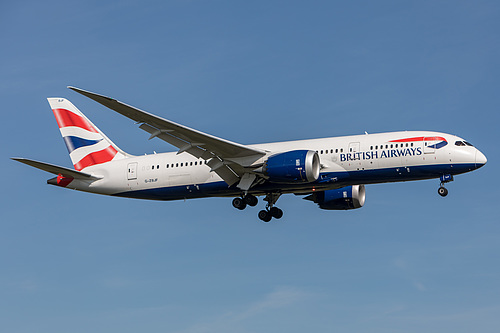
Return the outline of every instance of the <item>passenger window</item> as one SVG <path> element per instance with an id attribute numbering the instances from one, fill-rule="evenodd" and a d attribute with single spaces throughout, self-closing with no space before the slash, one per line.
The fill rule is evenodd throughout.
<path id="1" fill-rule="evenodd" d="M 176 167 L 180 166 L 178 165 L 180 164 L 176 163 Z"/>
<path id="2" fill-rule="evenodd" d="M 323 150 L 321 150 L 320 154 L 323 154 Z"/>

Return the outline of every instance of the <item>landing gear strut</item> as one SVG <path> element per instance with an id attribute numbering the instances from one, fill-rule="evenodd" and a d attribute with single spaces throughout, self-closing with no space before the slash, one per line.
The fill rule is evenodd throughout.
<path id="1" fill-rule="evenodd" d="M 438 194 L 443 197 L 447 196 L 448 195 L 448 191 L 444 186 L 444 184 L 449 182 L 453 181 L 453 176 L 451 175 L 442 175 L 440 178 L 441 184 L 440 182 L 440 186 L 438 189 Z"/>
<path id="2" fill-rule="evenodd" d="M 261 210 L 258 214 L 259 219 L 260 219 L 265 222 L 270 222 L 270 221 L 273 217 L 277 219 L 280 219 L 283 215 L 283 211 L 277 207 L 273 206 L 277 201 L 281 195 L 281 193 L 267 193 L 266 197 L 263 200 L 268 202 L 265 210 Z"/>

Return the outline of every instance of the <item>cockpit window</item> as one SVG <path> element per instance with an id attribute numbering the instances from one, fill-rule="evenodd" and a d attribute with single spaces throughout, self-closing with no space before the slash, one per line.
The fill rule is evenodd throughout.
<path id="1" fill-rule="evenodd" d="M 456 141 L 455 144 L 457 146 L 469 146 L 473 147 L 474 146 L 470 143 L 465 141 Z"/>

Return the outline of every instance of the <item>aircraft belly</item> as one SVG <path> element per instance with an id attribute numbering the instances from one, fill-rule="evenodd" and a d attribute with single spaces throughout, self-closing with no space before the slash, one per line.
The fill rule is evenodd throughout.
<path id="1" fill-rule="evenodd" d="M 258 195 L 262 195 L 268 192 L 278 191 L 282 193 L 291 193 L 295 192 L 306 193 L 314 190 L 318 191 L 338 188 L 351 185 L 362 184 L 370 184 L 438 178 L 443 174 L 457 174 L 467 172 L 475 168 L 473 164 L 464 164 L 458 165 L 443 164 L 439 165 L 415 166 L 405 168 L 393 168 L 322 173 L 319 180 L 317 182 L 306 184 L 276 184 L 266 183 L 252 188 L 249 192 Z M 116 196 L 155 200 L 162 200 L 166 201 L 208 197 L 233 197 L 241 194 L 241 190 L 235 187 L 228 187 L 224 181 L 218 181 L 201 184 L 193 185 L 182 185 L 150 188 L 132 191 L 126 191 L 112 194 Z M 323 180 L 328 178 L 328 182 Z"/>

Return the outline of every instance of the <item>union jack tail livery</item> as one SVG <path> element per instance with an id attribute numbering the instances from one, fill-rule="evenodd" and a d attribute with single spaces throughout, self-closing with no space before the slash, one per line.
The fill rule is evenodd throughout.
<path id="1" fill-rule="evenodd" d="M 76 170 L 80 171 L 90 166 L 105 163 L 114 160 L 126 158 L 128 155 L 120 149 L 103 133 L 80 111 L 68 100 L 61 98 L 47 98 L 51 107 L 70 156 L 73 165 Z"/>

